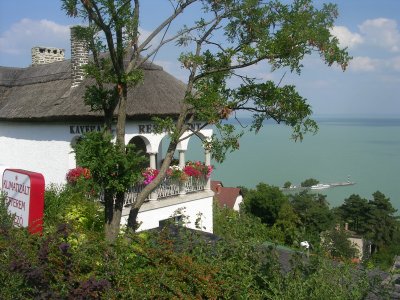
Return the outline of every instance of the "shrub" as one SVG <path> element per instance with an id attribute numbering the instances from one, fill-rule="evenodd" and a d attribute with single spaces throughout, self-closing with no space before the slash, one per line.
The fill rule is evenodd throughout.
<path id="1" fill-rule="evenodd" d="M 68 186 L 60 186 L 52 185 L 45 189 L 44 226 L 47 231 L 61 223 L 69 223 L 74 225 L 76 230 L 80 232 L 87 230 L 91 230 L 96 232 L 100 232 L 103 230 L 104 222 L 104 209 L 100 202 L 89 200 L 84 192 Z"/>

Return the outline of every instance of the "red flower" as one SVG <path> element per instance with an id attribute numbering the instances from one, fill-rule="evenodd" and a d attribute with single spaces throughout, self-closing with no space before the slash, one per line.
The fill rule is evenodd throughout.
<path id="1" fill-rule="evenodd" d="M 90 170 L 87 168 L 79 167 L 79 166 L 73 169 L 70 169 L 66 175 L 66 177 L 67 183 L 72 184 L 76 184 L 76 183 L 80 177 L 82 177 L 86 179 L 90 179 L 91 177 Z"/>

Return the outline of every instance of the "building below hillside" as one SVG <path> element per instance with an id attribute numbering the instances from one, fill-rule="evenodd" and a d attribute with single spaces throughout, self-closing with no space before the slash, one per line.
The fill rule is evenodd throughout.
<path id="1" fill-rule="evenodd" d="M 84 104 L 84 97 L 87 87 L 93 84 L 93 80 L 86 78 L 82 67 L 90 60 L 89 52 L 74 35 L 75 27 L 71 27 L 71 59 L 64 59 L 64 50 L 53 47 L 32 47 L 32 65 L 26 68 L 0 67 L 0 164 L 11 168 L 22 169 L 43 174 L 46 184 L 65 184 L 67 172 L 77 166 L 73 147 L 84 133 L 102 130 L 103 113 L 94 111 Z M 143 63 L 142 68 L 144 80 L 134 88 L 129 89 L 127 97 L 127 115 L 125 139 L 127 144 L 133 144 L 147 155 L 150 169 L 156 169 L 160 167 L 169 137 L 167 132 L 155 134 L 153 117 L 177 117 L 186 91 L 186 85 L 166 72 L 161 67 L 151 63 Z M 212 203 L 213 193 L 210 189 L 210 178 L 192 178 L 183 184 L 170 181 L 163 182 L 151 195 L 139 212 L 138 221 L 142 223 L 140 230 L 157 227 L 160 223 L 173 216 L 178 211 L 186 214 L 190 221 L 189 227 L 194 228 L 199 214 L 203 217 L 203 230 L 212 232 Z M 185 154 L 188 149 L 190 139 L 200 137 L 208 140 L 212 135 L 212 128 L 203 126 L 202 121 L 196 120 L 189 124 L 191 131 L 184 134 L 187 138 L 178 144 L 176 156 L 181 167 L 186 165 Z M 136 185 L 127 192 L 123 221 L 126 222 L 128 208 L 142 187 Z M 204 148 L 204 156 L 197 159 L 209 166 L 211 161 L 210 152 Z"/>

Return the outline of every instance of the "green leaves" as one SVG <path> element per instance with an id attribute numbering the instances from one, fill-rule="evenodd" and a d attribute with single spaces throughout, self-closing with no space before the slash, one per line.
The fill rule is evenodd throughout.
<path id="1" fill-rule="evenodd" d="M 144 161 L 144 156 L 136 152 L 133 145 L 127 145 L 126 154 L 122 155 L 120 151 L 119 146 L 113 143 L 111 135 L 98 132 L 91 132 L 86 134 L 82 140 L 77 144 L 75 149 L 77 161 L 77 164 L 83 167 L 89 168 L 93 179 L 101 188 L 118 192 L 123 192 L 129 187 L 139 180 L 141 172 L 139 167 L 140 163 Z"/>
<path id="2" fill-rule="evenodd" d="M 207 140 L 203 141 L 205 150 L 206 149 L 212 150 L 211 151 L 212 156 L 217 162 L 221 162 L 225 159 L 227 151 L 231 152 L 235 150 L 239 149 L 239 139 L 243 134 L 243 132 L 236 132 L 234 126 L 230 124 L 216 124 L 216 129 L 218 130 L 218 134 L 213 134 L 211 140 Z"/>

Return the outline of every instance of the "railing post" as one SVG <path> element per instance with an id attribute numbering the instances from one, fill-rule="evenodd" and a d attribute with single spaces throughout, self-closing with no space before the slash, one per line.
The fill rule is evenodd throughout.
<path id="1" fill-rule="evenodd" d="M 180 150 L 178 151 L 179 153 L 179 166 L 183 171 L 183 169 L 185 166 L 185 150 Z"/>
<path id="2" fill-rule="evenodd" d="M 179 181 L 179 195 L 181 196 L 186 195 L 186 182 L 184 181 Z"/>

